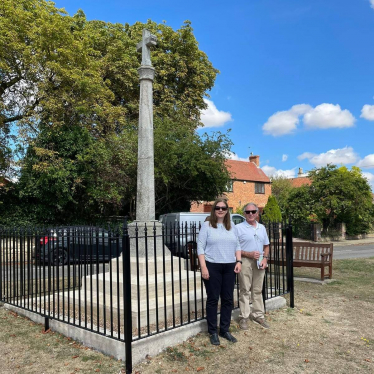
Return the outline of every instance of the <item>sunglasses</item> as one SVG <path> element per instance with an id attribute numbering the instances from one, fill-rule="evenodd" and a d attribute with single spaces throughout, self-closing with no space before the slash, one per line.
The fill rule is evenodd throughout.
<path id="1" fill-rule="evenodd" d="M 255 214 L 257 213 L 257 210 L 246 210 L 245 212 L 246 214 L 250 214 L 250 213 L 254 215 Z"/>
<path id="2" fill-rule="evenodd" d="M 215 209 L 217 211 L 222 210 L 223 211 L 227 211 L 227 207 L 220 207 L 216 206 Z"/>

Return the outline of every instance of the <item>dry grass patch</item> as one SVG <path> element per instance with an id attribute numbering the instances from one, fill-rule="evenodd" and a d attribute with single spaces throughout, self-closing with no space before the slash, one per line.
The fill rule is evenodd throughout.
<path id="1" fill-rule="evenodd" d="M 217 347 L 210 346 L 208 334 L 201 334 L 180 345 L 168 348 L 165 352 L 140 364 L 133 371 L 137 373 L 179 373 L 190 372 L 213 373 L 337 373 L 374 373 L 374 326 L 373 322 L 374 308 L 374 259 L 364 259 L 360 260 L 340 260 L 334 262 L 334 277 L 337 281 L 324 285 L 301 282 L 296 282 L 295 307 L 271 312 L 266 316 L 271 326 L 271 330 L 265 330 L 252 323 L 248 331 L 240 331 L 236 322 L 232 322 L 231 331 L 238 339 L 238 343 L 234 344 L 221 340 L 221 346 Z M 295 275 L 305 277 L 310 276 L 318 279 L 320 273 L 315 269 L 302 269 L 296 269 Z"/>
<path id="2" fill-rule="evenodd" d="M 53 331 L 49 331 L 45 332 L 43 326 L 35 323 L 28 319 L 20 316 L 18 314 L 1 307 L 0 310 L 0 334 L 1 348 L 0 373 L 4 374 L 25 373 L 45 374 L 54 373 L 120 373 L 123 367 L 123 363 L 81 345 L 73 340 Z"/>
<path id="3" fill-rule="evenodd" d="M 232 322 L 231 331 L 238 339 L 238 343 L 233 344 L 221 339 L 221 345 L 217 347 L 210 345 L 208 334 L 200 334 L 179 345 L 169 348 L 156 357 L 150 357 L 143 363 L 134 367 L 133 373 L 144 374 L 197 372 L 206 373 L 233 373 L 237 374 L 252 373 L 335 373 L 374 373 L 374 259 L 334 260 L 333 275 L 335 281 L 325 285 L 301 282 L 295 282 L 295 307 L 270 312 L 267 317 L 272 329 L 266 330 L 252 323 L 248 331 L 239 330 L 237 322 Z M 0 334 L 1 348 L 0 373 L 68 373 L 124 373 L 123 363 L 87 348 L 72 340 L 54 332 L 43 333 L 43 327 L 0 307 Z M 319 278 L 318 269 L 299 268 L 294 270 L 296 276 Z"/>

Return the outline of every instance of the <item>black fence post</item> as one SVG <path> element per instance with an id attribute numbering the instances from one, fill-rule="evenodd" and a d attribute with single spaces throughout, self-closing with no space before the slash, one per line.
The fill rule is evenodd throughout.
<path id="1" fill-rule="evenodd" d="M 2 248 L 3 236 L 3 230 L 4 229 L 0 228 L 0 301 L 4 300 L 3 299 L 2 288 L 3 288 L 2 279 L 3 275 L 2 271 L 3 267 Z"/>
<path id="2" fill-rule="evenodd" d="M 294 287 L 293 266 L 293 251 L 292 232 L 292 228 L 291 221 L 290 221 L 286 228 L 286 251 L 287 273 L 287 281 L 288 291 L 290 294 L 290 307 L 294 309 Z"/>
<path id="3" fill-rule="evenodd" d="M 130 255 L 130 240 L 129 236 L 127 223 L 127 219 L 125 218 L 123 234 L 122 247 L 122 258 L 123 280 L 123 288 L 124 310 L 124 326 L 125 348 L 126 359 L 125 360 L 126 373 L 131 374 L 132 370 L 132 316 L 131 293 L 131 278 Z"/>
<path id="4" fill-rule="evenodd" d="M 49 322 L 49 318 L 47 317 L 45 317 L 45 320 L 44 327 L 45 325 L 44 330 L 45 332 L 49 330 L 50 328 Z"/>
<path id="5" fill-rule="evenodd" d="M 268 272 L 266 268 L 265 271 L 264 269 L 265 273 L 263 284 L 262 291 L 263 304 L 264 308 L 264 313 L 266 313 L 266 302 L 267 298 L 266 291 L 268 282 L 267 281 Z"/>

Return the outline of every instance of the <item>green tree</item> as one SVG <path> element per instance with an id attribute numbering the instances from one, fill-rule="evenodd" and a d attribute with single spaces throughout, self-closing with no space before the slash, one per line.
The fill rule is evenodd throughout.
<path id="1" fill-rule="evenodd" d="M 24 209 L 26 215 L 38 222 L 63 222 L 77 215 L 78 210 L 87 208 L 87 201 L 84 196 L 85 181 L 81 178 L 86 166 L 80 160 L 83 151 L 91 146 L 92 140 L 87 130 L 78 126 L 61 126 L 57 132 L 47 127 L 41 130 L 36 140 L 29 147 L 24 162 L 18 186 L 20 202 Z"/>
<path id="2" fill-rule="evenodd" d="M 199 50 L 190 22 L 186 21 L 179 30 L 150 21 L 131 25 L 113 24 L 100 21 L 87 21 L 82 10 L 71 17 L 46 0 L 4 0 L 0 5 L 0 159 L 4 170 L 11 160 L 9 144 L 10 126 L 17 126 L 25 151 L 25 158 L 20 160 L 21 171 L 20 182 L 16 189 L 21 200 L 29 205 L 28 214 L 38 219 L 58 221 L 82 216 L 83 211 L 102 214 L 118 213 L 133 201 L 135 195 L 139 85 L 138 71 L 141 55 L 136 50 L 136 44 L 140 41 L 144 26 L 157 35 L 158 43 L 152 52 L 152 61 L 157 71 L 154 86 L 155 137 L 156 157 L 156 191 L 159 210 L 168 209 L 173 205 L 186 206 L 188 199 L 212 198 L 220 192 L 227 176 L 223 162 L 224 154 L 230 145 L 226 134 L 199 139 L 194 131 L 200 124 L 200 112 L 206 105 L 203 98 L 212 87 L 218 71 L 214 68 L 204 52 Z M 170 124 L 182 130 L 170 131 Z M 45 204 L 45 209 L 41 212 L 37 204 Z M 202 160 L 198 167 L 197 156 Z M 164 152 L 170 149 L 170 156 Z"/>
<path id="3" fill-rule="evenodd" d="M 138 112 L 139 88 L 138 69 L 142 55 L 136 51 L 136 44 L 141 40 L 143 27 L 146 27 L 158 36 L 158 43 L 152 54 L 152 62 L 157 71 L 154 86 L 155 115 L 167 116 L 175 112 L 188 119 L 194 129 L 200 124 L 200 110 L 206 107 L 203 97 L 213 85 L 218 71 L 214 68 L 204 52 L 200 51 L 191 26 L 187 20 L 177 32 L 167 25 L 149 21 L 145 24 L 138 22 L 133 25 L 112 24 L 100 21 L 87 21 L 82 10 L 72 17 L 46 0 L 4 0 L 0 6 L 0 92 L 1 98 L 0 119 L 1 129 L 13 123 L 38 132 L 38 121 L 54 125 L 79 122 L 98 134 L 123 126 Z"/>
<path id="4" fill-rule="evenodd" d="M 90 44 L 89 35 L 80 27 L 83 16 L 80 12 L 74 17 L 70 17 L 55 7 L 53 3 L 42 0 L 3 0 L 0 7 L 0 128 L 3 134 L 9 134 L 10 125 L 17 126 L 22 139 L 27 142 L 39 132 L 39 125 L 48 123 L 56 126 L 78 122 L 90 126 L 100 123 L 98 115 L 111 119 L 108 103 L 114 96 L 101 77 L 100 65 L 95 57 L 95 52 Z M 0 151 L 4 154 L 4 142 Z"/>
<path id="5" fill-rule="evenodd" d="M 162 121 L 157 120 L 155 124 L 155 167 L 156 189 L 156 209 L 160 214 L 172 211 L 184 211 L 190 209 L 190 202 L 194 200 L 212 200 L 224 192 L 230 177 L 225 165 L 225 159 L 231 147 L 231 141 L 226 134 L 217 133 L 210 135 L 205 134 L 201 137 L 195 132 L 191 132 L 183 119 L 173 120 L 166 119 Z"/>
<path id="6" fill-rule="evenodd" d="M 262 220 L 265 222 L 281 222 L 282 220 L 282 216 L 277 200 L 274 196 L 269 196 L 268 200 L 264 208 L 264 210 L 262 216 Z"/>
<path id="7" fill-rule="evenodd" d="M 236 208 L 235 213 L 240 214 L 241 214 L 243 217 L 245 213 L 244 212 L 244 207 L 246 206 L 239 206 L 241 207 L 237 207 L 237 210 Z"/>
<path id="8" fill-rule="evenodd" d="M 370 229 L 373 218 L 373 206 L 370 186 L 366 178 L 363 177 L 361 171 L 358 167 L 353 167 L 349 171 L 345 166 L 339 167 L 332 165 L 326 165 L 328 166 L 313 170 L 308 174 L 312 180 L 310 192 L 314 202 L 313 211 L 318 217 L 322 223 L 325 230 L 337 223 L 345 222 L 348 234 L 354 235 L 360 233 L 367 233 Z"/>
<path id="9" fill-rule="evenodd" d="M 24 161 L 24 166 L 18 186 L 21 201 L 27 216 L 38 222 L 54 222 L 58 223 L 91 220 L 97 215 L 116 215 L 130 212 L 134 214 L 134 203 L 136 195 L 136 160 L 137 134 L 135 129 L 113 136 L 95 139 L 86 128 L 66 126 L 52 129 L 47 128 L 40 132 L 38 137 L 30 147 Z M 226 134 L 216 134 L 200 137 L 186 127 L 169 120 L 155 120 L 155 156 L 156 206 L 157 213 L 163 213 L 174 210 L 188 210 L 191 199 L 210 200 L 224 191 L 229 176 L 224 165 L 225 155 L 230 148 L 231 142 Z"/>
<path id="10" fill-rule="evenodd" d="M 309 221 L 308 218 L 314 211 L 314 201 L 311 196 L 310 185 L 304 185 L 302 186 L 291 190 L 288 196 L 286 211 L 286 219 L 290 218 L 292 222 L 297 224 Z"/>
<path id="11" fill-rule="evenodd" d="M 293 189 L 290 179 L 282 176 L 272 176 L 271 178 L 272 194 L 276 199 L 280 209 L 283 219 L 287 218 L 286 214 L 289 196 Z"/>

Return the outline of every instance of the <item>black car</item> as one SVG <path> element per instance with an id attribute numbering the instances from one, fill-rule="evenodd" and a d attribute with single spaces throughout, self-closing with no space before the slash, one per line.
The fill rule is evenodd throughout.
<path id="1" fill-rule="evenodd" d="M 77 262 L 97 262 L 108 261 L 119 256 L 122 252 L 122 238 L 119 233 L 107 230 L 99 227 L 89 226 L 71 226 L 67 227 L 63 227 L 47 229 L 41 235 L 37 237 L 35 252 L 35 257 L 36 263 L 44 264 L 46 263 L 56 265 L 64 265 Z"/>

